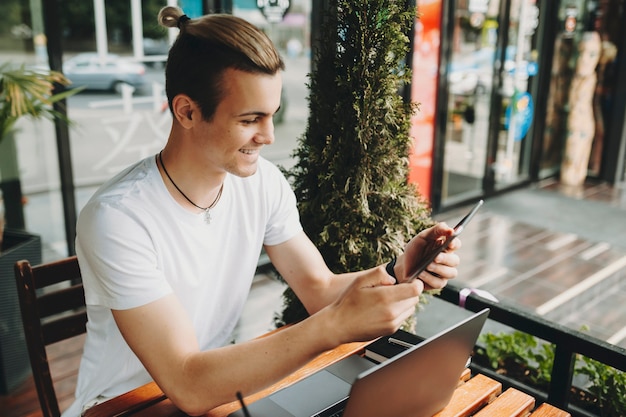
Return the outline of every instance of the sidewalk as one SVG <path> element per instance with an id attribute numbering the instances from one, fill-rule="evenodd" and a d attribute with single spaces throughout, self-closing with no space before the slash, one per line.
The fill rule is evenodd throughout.
<path id="1" fill-rule="evenodd" d="M 576 330 L 586 327 L 589 334 L 626 348 L 626 220 L 626 189 L 623 184 L 613 187 L 603 184 L 588 184 L 576 193 L 552 180 L 539 185 L 487 199 L 481 212 L 467 228 L 462 237 L 463 246 L 459 251 L 462 261 L 457 279 L 464 286 L 487 290 L 501 301 L 511 303 Z M 462 208 L 436 217 L 453 225 L 466 209 Z"/>

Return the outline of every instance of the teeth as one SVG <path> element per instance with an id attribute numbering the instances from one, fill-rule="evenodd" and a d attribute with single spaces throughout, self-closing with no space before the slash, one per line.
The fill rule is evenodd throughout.
<path id="1" fill-rule="evenodd" d="M 243 153 L 248 154 L 252 154 L 256 151 L 252 150 L 246 150 L 244 149 L 240 151 Z"/>

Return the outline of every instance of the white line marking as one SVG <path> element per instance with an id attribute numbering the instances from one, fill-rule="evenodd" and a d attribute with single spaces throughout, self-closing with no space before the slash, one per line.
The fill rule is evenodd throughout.
<path id="1" fill-rule="evenodd" d="M 575 241 L 578 237 L 576 234 L 567 234 L 565 235 L 557 238 L 547 243 L 546 246 L 548 250 L 555 251 Z"/>
<path id="2" fill-rule="evenodd" d="M 626 327 L 624 327 L 614 334 L 609 338 L 608 337 L 607 342 L 616 345 L 624 339 L 626 338 Z"/>
<path id="3" fill-rule="evenodd" d="M 489 273 L 484 274 L 471 281 L 472 287 L 480 287 L 497 279 L 507 274 L 509 268 L 501 267 Z"/>
<path id="4" fill-rule="evenodd" d="M 590 288 L 596 285 L 613 274 L 626 266 L 626 256 L 625 256 L 616 261 L 567 290 L 535 309 L 536 313 L 542 316 L 553 310 L 563 304 Z"/>
<path id="5" fill-rule="evenodd" d="M 604 252 L 610 249 L 610 244 L 605 242 L 602 242 L 595 245 L 581 253 L 580 258 L 586 261 L 590 260 L 595 257 Z"/>

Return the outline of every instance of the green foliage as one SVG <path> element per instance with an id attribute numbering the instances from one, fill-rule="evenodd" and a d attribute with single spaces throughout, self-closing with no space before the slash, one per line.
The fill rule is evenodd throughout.
<path id="1" fill-rule="evenodd" d="M 288 174 L 293 183 L 305 232 L 317 246 L 331 270 L 338 273 L 369 268 L 383 263 L 402 251 L 405 244 L 415 233 L 433 224 L 428 207 L 414 186 L 408 183 L 408 154 L 411 143 L 409 133 L 411 116 L 417 109 L 415 105 L 404 101 L 398 92 L 410 79 L 410 70 L 403 64 L 410 44 L 408 36 L 416 15 L 414 9 L 406 9 L 406 1 L 388 0 L 372 0 L 362 1 L 340 0 L 333 2 L 321 28 L 320 48 L 314 54 L 314 69 L 310 75 L 309 118 L 307 128 L 295 151 L 297 163 Z M 306 313 L 289 289 L 285 295 L 284 322 L 291 322 L 304 317 Z"/>
<path id="2" fill-rule="evenodd" d="M 551 372 L 554 361 L 555 345 L 547 343 L 538 343 L 534 336 L 518 331 L 510 333 L 502 332 L 497 334 L 489 333 L 481 335 L 479 341 L 483 346 L 478 347 L 476 352 L 477 356 L 486 357 L 491 368 L 515 378 L 520 378 L 522 382 L 528 382 L 535 386 L 545 390 L 549 385 L 551 378 Z M 598 361 L 578 354 L 574 371 L 575 375 L 584 375 L 589 380 L 584 390 L 592 395 L 580 395 L 577 399 L 580 406 L 599 412 L 601 417 L 622 417 L 626 415 L 626 373 L 618 370 Z"/>
<path id="3" fill-rule="evenodd" d="M 0 141 L 12 130 L 16 122 L 23 116 L 29 116 L 36 119 L 41 118 L 57 119 L 67 121 L 64 115 L 53 108 L 53 104 L 76 93 L 80 89 L 67 90 L 54 94 L 55 85 L 67 86 L 69 82 L 62 74 L 54 71 L 43 71 L 27 69 L 23 66 L 14 69 L 10 64 L 0 65 Z"/>
<path id="4" fill-rule="evenodd" d="M 508 360 L 512 360 L 519 363 L 526 365 L 528 364 L 527 355 L 528 351 L 536 347 L 537 343 L 534 337 L 525 333 L 517 332 L 509 333 L 502 332 L 497 334 L 489 333 L 480 336 L 480 341 L 484 343 L 485 347 L 479 350 L 480 354 L 485 354 L 488 358 L 492 368 L 496 369 Z"/>
<path id="5" fill-rule="evenodd" d="M 13 28 L 21 23 L 22 23 L 22 13 L 23 5 L 22 7 L 23 0 L 3 0 L 0 6 L 0 11 L 3 17 L 3 23 L 0 27 L 0 36 L 6 35 L 10 35 Z"/>
<path id="6" fill-rule="evenodd" d="M 494 369 L 505 369 L 511 364 L 518 364 L 524 371 L 524 377 L 530 380 L 533 384 L 546 387 L 549 383 L 551 378 L 551 373 L 554 356 L 554 346 L 550 344 L 539 344 L 534 336 L 519 331 L 515 331 L 511 333 L 503 332 L 496 334 L 488 333 L 480 336 L 480 341 L 486 346 L 477 348 L 477 354 L 487 356 L 490 366 Z"/>
<path id="7" fill-rule="evenodd" d="M 588 377 L 589 381 L 589 386 L 587 390 L 596 397 L 601 412 L 601 416 L 606 417 L 622 417 L 626 415 L 626 373 L 613 368 L 593 359 L 579 355 L 579 365 L 576 369 L 577 372 Z"/>

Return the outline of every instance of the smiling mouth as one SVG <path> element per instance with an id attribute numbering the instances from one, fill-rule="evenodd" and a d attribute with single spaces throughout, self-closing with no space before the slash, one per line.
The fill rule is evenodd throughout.
<path id="1" fill-rule="evenodd" d="M 258 152 L 257 150 L 245 149 L 241 149 L 240 152 L 241 152 L 248 155 L 252 155 L 257 153 Z"/>

